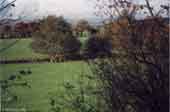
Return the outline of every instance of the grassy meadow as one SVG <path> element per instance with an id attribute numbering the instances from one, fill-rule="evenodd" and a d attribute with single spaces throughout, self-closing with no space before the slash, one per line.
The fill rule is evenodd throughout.
<path id="1" fill-rule="evenodd" d="M 26 108 L 33 110 L 37 110 L 41 112 L 48 112 L 49 107 L 50 109 L 49 101 L 50 93 L 60 92 L 59 89 L 64 82 L 67 82 L 76 83 L 83 73 L 88 74 L 88 75 L 91 74 L 90 70 L 86 64 L 87 63 L 81 62 L 68 62 L 66 63 L 55 63 L 33 64 L 14 64 L 4 65 L 0 65 L 1 70 L 2 70 L 4 80 L 5 79 L 9 77 L 9 76 L 14 74 L 18 74 L 20 70 L 25 70 L 30 69 L 32 72 L 33 73 L 29 76 L 24 77 L 24 80 L 27 80 L 31 86 L 31 88 L 15 87 L 11 88 L 12 92 L 13 93 L 19 96 L 19 100 L 14 104 L 9 105 L 14 108 L 14 107 Z"/>
<path id="2" fill-rule="evenodd" d="M 1 59 L 12 60 L 21 59 L 36 58 L 43 58 L 48 56 L 37 53 L 33 52 L 33 51 L 30 46 L 30 43 L 33 41 L 30 39 L 1 39 L 0 42 L 0 54 L 1 58 L 0 56 Z"/>
<path id="3" fill-rule="evenodd" d="M 43 58 L 49 57 L 47 55 L 36 53 L 31 49 L 30 45 L 32 41 L 32 39 L 0 39 L 0 58 L 4 60 L 12 60 L 25 59 L 40 58 L 38 59 Z M 82 47 L 83 47 L 85 42 L 87 39 L 88 38 L 80 38 L 80 42 L 82 43 Z"/>
<path id="4" fill-rule="evenodd" d="M 68 62 L 60 63 L 56 63 L 26 64 L 1 64 L 0 67 L 1 71 L 1 75 L 0 80 L 8 79 L 11 75 L 15 75 L 19 74 L 19 71 L 24 70 L 31 70 L 32 74 L 24 77 L 23 79 L 29 82 L 31 88 L 23 87 L 17 86 L 19 87 L 12 87 L 11 86 L 10 91 L 18 96 L 18 100 L 19 101 L 8 104 L 9 108 L 24 108 L 37 112 L 48 112 L 50 108 L 49 100 L 50 96 L 50 94 L 57 93 L 64 94 L 62 88 L 63 83 L 67 82 L 75 84 L 77 84 L 77 82 L 84 74 L 87 75 L 92 75 L 90 69 L 86 63 L 82 61 L 72 61 Z M 30 47 L 31 39 L 2 39 L 4 40 L 0 40 L 0 48 L 1 52 L 0 53 L 1 59 L 12 60 L 18 59 L 37 58 L 42 58 L 47 56 L 39 54 L 38 53 L 34 53 L 32 49 Z M 67 110 L 66 112 L 72 112 L 71 110 Z M 83 82 L 87 83 L 87 80 Z"/>

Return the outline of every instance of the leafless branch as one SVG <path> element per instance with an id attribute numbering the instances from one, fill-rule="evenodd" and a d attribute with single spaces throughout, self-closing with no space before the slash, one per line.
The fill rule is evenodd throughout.
<path id="1" fill-rule="evenodd" d="M 0 5 L 0 12 L 1 12 L 5 9 L 11 6 L 15 6 L 14 3 L 18 0 L 14 0 L 9 3 L 8 3 L 4 5 L 2 4 L 4 4 L 6 0 L 4 0 Z"/>

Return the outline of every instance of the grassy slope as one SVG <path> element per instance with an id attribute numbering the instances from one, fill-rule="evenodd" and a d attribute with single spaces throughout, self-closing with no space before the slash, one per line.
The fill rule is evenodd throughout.
<path id="1" fill-rule="evenodd" d="M 89 71 L 88 65 L 81 61 L 77 62 L 57 63 L 53 63 L 33 64 L 16 64 L 0 65 L 1 71 L 0 69 L 1 76 L 0 74 L 0 79 L 4 79 L 8 77 L 13 74 L 18 74 L 18 71 L 21 70 L 27 69 L 31 69 L 33 73 L 32 75 L 26 77 L 26 81 L 27 79 L 31 84 L 31 89 L 27 88 L 23 88 L 19 87 L 11 88 L 13 93 L 19 95 L 19 103 L 17 103 L 17 107 L 21 107 L 25 106 L 27 108 L 35 110 L 40 110 L 40 112 L 47 112 L 49 108 L 49 93 L 51 93 L 55 92 L 59 89 L 59 85 L 65 81 L 70 81 L 74 83 L 78 82 L 77 81 L 76 79 L 80 77 L 81 74 L 82 76 L 82 72 L 86 74 L 91 74 L 90 69 Z M 30 47 L 29 47 L 32 40 L 30 39 L 21 39 L 15 44 L 9 48 L 0 53 L 1 58 L 5 58 L 9 60 L 13 59 L 32 58 L 42 58 L 46 56 L 40 54 L 34 53 Z M 6 46 L 7 46 L 16 41 L 16 39 L 9 39 L 7 40 L 0 40 L 0 50 Z M 82 43 L 86 40 L 81 39 Z M 15 103 L 14 108 L 16 105 Z"/>
<path id="2" fill-rule="evenodd" d="M 30 44 L 32 40 L 30 39 L 20 39 L 19 41 L 10 47 L 5 50 L 0 52 L 0 55 L 1 59 L 6 59 L 10 60 L 30 58 L 43 58 L 47 56 L 43 55 L 33 52 L 34 51 L 30 48 Z M 3 39 L 5 40 L 0 40 L 0 50 L 4 48 L 9 46 L 10 44 L 15 42 L 17 40 L 15 39 Z"/>
<path id="3" fill-rule="evenodd" d="M 36 58 L 44 58 L 48 56 L 45 55 L 41 55 L 43 54 L 36 53 L 30 48 L 30 44 L 32 41 L 31 39 L 0 39 L 0 57 L 1 59 L 12 60 L 21 59 Z M 84 44 L 87 39 L 88 38 L 80 38 L 80 40 L 82 43 L 83 44 L 82 47 L 83 49 Z M 1 51 L 2 49 L 6 48 L 5 50 Z M 11 44 L 12 44 L 14 43 L 14 45 L 11 46 Z M 16 43 L 15 42 L 17 40 L 19 40 Z"/>
<path id="4" fill-rule="evenodd" d="M 42 64 L 18 64 L 4 65 L 0 65 L 1 69 L 2 71 L 3 69 L 3 76 L 4 78 L 7 77 L 12 74 L 17 74 L 19 70 L 27 69 L 31 69 L 33 73 L 32 75 L 28 76 L 27 76 L 26 80 L 28 80 L 31 84 L 32 88 L 30 89 L 18 87 L 13 88 L 13 93 L 15 93 L 20 96 L 20 103 L 16 104 L 19 106 L 20 105 L 21 107 L 25 106 L 30 109 L 30 108 L 34 110 L 40 110 L 40 112 L 47 112 L 49 108 L 49 102 L 48 97 L 49 99 L 49 93 L 54 92 L 56 92 L 60 84 L 64 82 L 65 81 L 70 81 L 74 83 L 78 80 L 76 80 L 79 76 L 80 78 L 81 73 L 83 72 L 87 74 L 91 74 L 91 73 L 87 65 L 83 62 L 70 62 L 66 63 L 62 63 L 52 64 L 48 63 Z"/>

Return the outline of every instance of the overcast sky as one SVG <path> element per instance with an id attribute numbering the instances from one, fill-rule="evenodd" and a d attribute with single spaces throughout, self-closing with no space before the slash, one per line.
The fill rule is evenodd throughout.
<path id="1" fill-rule="evenodd" d="M 88 2 L 88 0 L 17 0 L 16 4 L 16 8 L 12 11 L 16 14 L 13 15 L 18 15 L 23 14 L 29 16 L 34 16 L 32 17 L 39 16 L 45 16 L 50 14 L 59 15 L 65 16 L 71 18 L 77 18 L 77 19 L 93 17 L 94 12 L 93 11 L 93 7 L 91 2 Z"/>
<path id="2" fill-rule="evenodd" d="M 40 17 L 45 16 L 51 14 L 57 15 L 61 15 L 71 19 L 94 18 L 94 10 L 92 0 L 17 0 L 16 4 L 16 8 L 12 11 L 16 14 L 13 15 L 24 15 L 28 17 Z M 151 0 L 153 5 L 156 6 L 161 3 L 168 3 L 168 0 Z M 138 3 L 143 3 L 144 0 L 130 0 Z"/>

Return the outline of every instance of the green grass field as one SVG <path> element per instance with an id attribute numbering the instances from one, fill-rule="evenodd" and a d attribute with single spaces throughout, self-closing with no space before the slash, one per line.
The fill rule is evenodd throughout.
<path id="1" fill-rule="evenodd" d="M 20 59 L 36 58 L 42 58 L 47 57 L 47 56 L 33 52 L 33 51 L 30 46 L 30 44 L 32 40 L 30 39 L 1 39 L 0 42 L 0 55 L 1 59 L 11 60 Z"/>
<path id="2" fill-rule="evenodd" d="M 60 91 L 56 91 L 61 87 L 61 84 L 65 82 L 69 82 L 76 83 L 76 82 L 80 76 L 81 78 L 82 73 L 89 74 L 91 74 L 90 70 L 85 62 L 69 62 L 65 63 L 59 63 L 53 64 L 49 63 L 39 64 L 16 64 L 4 65 L 0 65 L 1 71 L 3 74 L 3 79 L 5 79 L 11 75 L 14 74 L 18 74 L 20 70 L 24 70 L 31 69 L 32 73 L 30 76 L 23 77 L 31 84 L 31 88 L 16 87 L 12 88 L 11 87 L 12 92 L 19 96 L 19 101 L 16 103 L 10 105 L 13 107 L 27 108 L 33 110 L 38 110 L 41 112 L 48 112 L 49 108 L 50 108 L 49 101 L 49 93 L 57 92 L 61 92 Z"/>
<path id="3" fill-rule="evenodd" d="M 31 110 L 33 110 L 33 112 L 49 112 L 50 107 L 49 103 L 50 93 L 57 93 L 66 94 L 61 92 L 63 92 L 64 91 L 59 91 L 63 88 L 62 84 L 66 82 L 70 82 L 74 84 L 77 84 L 77 82 L 84 74 L 88 75 L 92 75 L 91 71 L 87 64 L 85 62 L 81 61 L 69 61 L 71 62 L 57 63 L 52 63 L 30 64 L 12 64 L 0 65 L 0 74 L 1 72 L 0 80 L 8 79 L 10 75 L 18 75 L 20 70 L 31 70 L 32 74 L 24 77 L 24 80 L 26 80 L 31 84 L 31 88 L 19 87 L 21 86 L 10 88 L 10 91 L 18 96 L 19 96 L 19 100 L 16 102 L 9 104 L 9 108 L 25 108 Z M 30 47 L 31 39 L 6 39 L 4 40 L 0 40 L 0 55 L 1 59 L 13 60 L 17 59 L 38 58 L 43 58 L 47 56 L 43 55 L 33 52 L 33 51 Z M 72 112 L 70 109 L 69 111 L 65 111 L 68 112 Z M 84 39 L 80 41 L 84 42 Z M 87 81 L 84 82 L 87 83 Z M 91 99 L 94 100 L 94 98 Z"/>
<path id="4" fill-rule="evenodd" d="M 3 60 L 12 60 L 23 59 L 38 58 L 44 58 L 48 57 L 47 55 L 43 55 L 43 54 L 36 53 L 31 49 L 30 45 L 32 41 L 32 39 L 0 39 L 0 58 Z M 88 38 L 80 38 L 81 43 L 83 44 L 82 47 L 83 49 L 84 44 L 87 39 Z"/>

